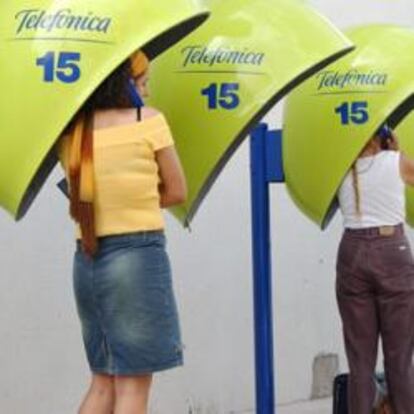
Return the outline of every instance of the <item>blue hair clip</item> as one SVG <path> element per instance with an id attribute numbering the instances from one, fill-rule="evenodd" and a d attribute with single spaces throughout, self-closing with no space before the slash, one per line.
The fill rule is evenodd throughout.
<path id="1" fill-rule="evenodd" d="M 128 87 L 129 91 L 130 98 L 132 102 L 135 107 L 139 108 L 144 106 L 144 103 L 141 97 L 136 89 L 135 85 L 133 81 L 134 80 L 130 80 Z"/>
<path id="2" fill-rule="evenodd" d="M 392 136 L 392 131 L 390 127 L 385 123 L 379 129 L 377 133 L 377 134 L 382 140 L 386 140 L 391 138 Z"/>
<path id="3" fill-rule="evenodd" d="M 388 150 L 389 148 L 390 141 L 394 140 L 393 139 L 393 136 L 391 128 L 389 127 L 387 123 L 384 123 L 377 131 L 376 135 L 379 137 L 380 141 L 380 145 L 382 150 Z"/>

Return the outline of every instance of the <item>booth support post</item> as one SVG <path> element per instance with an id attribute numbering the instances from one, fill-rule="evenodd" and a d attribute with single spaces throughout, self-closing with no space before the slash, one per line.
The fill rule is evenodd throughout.
<path id="1" fill-rule="evenodd" d="M 251 192 L 252 230 L 253 272 L 254 314 L 255 354 L 256 386 L 256 414 L 272 414 L 276 413 L 275 396 L 275 383 L 273 349 L 273 336 L 271 264 L 270 210 L 269 187 L 270 182 L 284 182 L 281 147 L 281 131 L 268 131 L 267 124 L 260 124 L 251 132 L 250 148 Z"/>

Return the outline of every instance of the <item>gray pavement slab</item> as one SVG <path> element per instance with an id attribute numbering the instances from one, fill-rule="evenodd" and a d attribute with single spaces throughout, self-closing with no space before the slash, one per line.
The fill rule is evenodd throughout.
<path id="1" fill-rule="evenodd" d="M 332 414 L 332 399 L 330 398 L 328 399 L 322 399 L 300 402 L 284 405 L 278 406 L 275 414 Z"/>

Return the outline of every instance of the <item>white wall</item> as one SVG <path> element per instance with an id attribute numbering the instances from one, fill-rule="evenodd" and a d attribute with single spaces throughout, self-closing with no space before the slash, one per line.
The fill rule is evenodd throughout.
<path id="1" fill-rule="evenodd" d="M 152 401 L 153 414 L 217 414 L 249 412 L 254 405 L 253 359 L 248 147 L 245 143 L 230 162 L 202 206 L 193 224 L 191 233 L 182 230 L 172 217 L 168 217 L 169 249 L 172 261 L 186 347 L 186 367 L 157 376 Z M 67 218 L 67 203 L 54 186 L 60 175 L 56 170 L 25 219 L 17 225 L 4 212 L 0 212 L 0 365 L 2 372 L 0 379 L 0 412 L 15 414 L 73 414 L 89 379 L 72 295 L 71 266 L 73 243 L 72 225 Z M 272 188 L 274 284 L 277 374 L 277 397 L 280 404 L 310 397 L 313 359 L 320 351 L 340 354 L 341 369 L 346 369 L 334 296 L 334 264 L 341 224 L 337 218 L 326 232 L 322 233 L 295 208 L 281 185 Z M 341 28 L 374 21 L 414 25 L 414 3 L 410 0 L 312 0 L 315 6 Z M 273 127 L 280 125 L 280 107 L 265 118 Z"/>

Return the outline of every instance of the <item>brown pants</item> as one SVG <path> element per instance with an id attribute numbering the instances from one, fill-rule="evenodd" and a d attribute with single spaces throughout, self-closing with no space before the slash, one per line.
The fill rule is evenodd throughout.
<path id="1" fill-rule="evenodd" d="M 345 231 L 339 247 L 337 262 L 337 281 L 336 288 L 338 305 L 342 320 L 345 345 L 350 370 L 349 383 L 349 414 L 371 414 L 376 392 L 373 378 L 377 359 L 378 341 L 380 334 L 382 340 L 385 372 L 391 404 L 395 414 L 414 414 L 414 372 L 413 363 L 414 337 L 414 263 L 409 244 L 404 234 L 403 227 L 398 225 L 392 235 L 381 235 L 378 228 Z"/>

